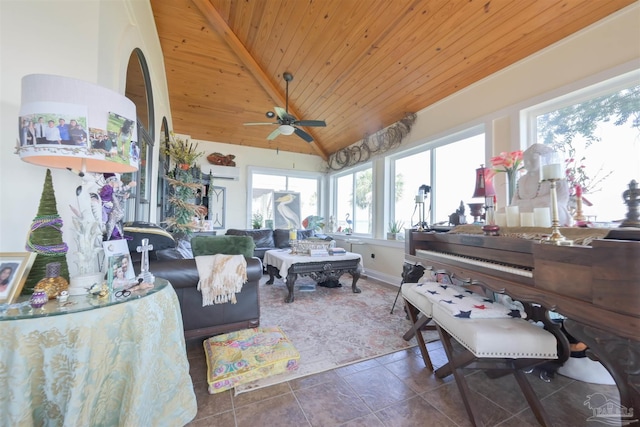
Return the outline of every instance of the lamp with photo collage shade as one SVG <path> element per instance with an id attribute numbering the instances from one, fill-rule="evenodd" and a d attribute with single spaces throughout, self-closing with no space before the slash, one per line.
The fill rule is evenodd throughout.
<path id="1" fill-rule="evenodd" d="M 98 261 L 102 248 L 102 225 L 101 209 L 96 208 L 95 195 L 99 190 L 87 173 L 127 173 L 138 171 L 138 156 L 134 155 L 137 137 L 135 104 L 124 96 L 114 91 L 86 81 L 62 76 L 43 74 L 32 74 L 22 77 L 21 103 L 19 115 L 19 128 L 22 137 L 23 128 L 31 123 L 47 123 L 45 135 L 38 134 L 39 138 L 20 138 L 17 143 L 16 152 L 24 162 L 48 168 L 68 169 L 78 174 L 84 180 L 76 191 L 78 202 L 77 209 L 72 206 L 74 227 L 74 238 L 77 244 L 77 257 L 78 277 L 71 279 L 72 289 L 77 281 L 84 290 L 86 281 L 101 280 L 104 274 L 99 272 L 101 267 Z M 44 265 L 37 269 L 37 264 L 47 263 L 49 249 L 36 240 L 44 228 L 32 226 L 27 242 L 27 250 L 38 253 L 27 282 L 43 278 Z M 62 221 L 58 219 L 55 226 L 61 234 Z M 43 218 L 35 217 L 34 223 L 42 223 Z"/>

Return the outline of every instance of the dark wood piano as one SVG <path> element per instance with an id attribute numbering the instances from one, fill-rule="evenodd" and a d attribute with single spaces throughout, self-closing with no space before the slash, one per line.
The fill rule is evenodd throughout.
<path id="1" fill-rule="evenodd" d="M 640 414 L 640 228 L 599 229 L 600 237 L 591 240 L 589 245 L 559 246 L 545 244 L 534 238 L 523 238 L 517 233 L 505 233 L 519 237 L 484 236 L 479 226 L 463 226 L 446 233 L 406 231 L 405 249 L 407 261 L 420 263 L 426 267 L 445 270 L 459 279 L 479 284 L 495 292 L 505 293 L 518 300 L 535 303 L 566 316 L 565 327 L 574 337 L 588 345 L 591 356 L 598 359 L 610 372 L 620 391 L 621 405 L 628 409 L 633 408 L 636 420 Z M 567 237 L 581 229 L 562 229 L 561 233 Z"/>

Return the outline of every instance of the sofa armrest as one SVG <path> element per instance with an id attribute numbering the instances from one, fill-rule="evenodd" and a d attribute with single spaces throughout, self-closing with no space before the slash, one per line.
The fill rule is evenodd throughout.
<path id="1" fill-rule="evenodd" d="M 166 260 L 160 261 L 154 260 L 150 260 L 150 271 L 155 276 L 163 278 L 169 281 L 175 289 L 193 287 L 197 287 L 199 276 L 196 264 L 195 259 L 176 259 L 174 260 Z M 259 281 L 262 276 L 262 264 L 260 259 L 254 257 L 250 258 L 246 258 L 247 264 L 247 282 Z"/>

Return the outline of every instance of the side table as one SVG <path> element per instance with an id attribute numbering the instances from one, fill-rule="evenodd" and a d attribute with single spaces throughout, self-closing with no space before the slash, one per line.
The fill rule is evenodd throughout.
<path id="1" fill-rule="evenodd" d="M 114 298 L 103 301 L 85 295 L 68 298 L 73 305 L 62 307 L 52 300 L 42 310 L 8 310 L 0 316 L 0 426 L 66 425 L 81 426 L 99 425 L 120 426 L 183 425 L 195 417 L 197 405 L 189 370 L 180 311 L 176 294 L 168 281 L 156 277 L 154 289 L 119 300 Z"/>

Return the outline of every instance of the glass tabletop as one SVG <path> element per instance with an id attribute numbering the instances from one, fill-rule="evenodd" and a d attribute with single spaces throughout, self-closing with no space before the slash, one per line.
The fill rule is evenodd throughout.
<path id="1" fill-rule="evenodd" d="M 42 308 L 35 309 L 31 307 L 28 294 L 21 296 L 16 303 L 10 304 L 0 304 L 0 321 L 37 318 L 67 314 L 97 309 L 122 303 L 142 298 L 160 291 L 170 284 L 167 280 L 155 277 L 153 288 L 139 291 L 133 291 L 128 297 L 115 297 L 114 292 L 103 298 L 90 295 L 69 296 L 66 302 L 60 302 L 55 299 L 50 299 Z"/>

